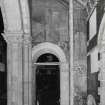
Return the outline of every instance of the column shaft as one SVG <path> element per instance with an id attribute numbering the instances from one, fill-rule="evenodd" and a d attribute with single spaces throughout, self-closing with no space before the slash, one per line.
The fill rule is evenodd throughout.
<path id="1" fill-rule="evenodd" d="M 7 88 L 8 95 L 7 98 L 7 105 L 23 105 L 23 104 L 22 97 L 23 99 L 22 92 L 22 41 L 19 41 L 21 40 L 17 38 L 19 37 L 9 36 L 8 35 L 7 46 L 7 85 L 8 83 Z"/>
<path id="2" fill-rule="evenodd" d="M 32 68 L 31 64 L 32 62 L 31 57 L 32 55 L 31 50 L 32 52 L 31 45 L 31 41 L 27 38 L 28 39 L 24 39 L 23 55 L 24 59 L 23 61 L 24 65 L 23 63 L 24 67 L 23 65 L 24 71 L 24 75 L 23 73 L 24 77 L 24 105 L 33 105 L 31 104 L 32 102 L 32 94 L 31 96 L 32 92 L 31 93 L 32 86 L 32 82 L 30 81 L 32 81 L 31 77 L 32 79 L 31 73 L 32 75 Z"/>
<path id="3" fill-rule="evenodd" d="M 69 70 L 70 74 L 70 79 L 69 77 L 70 81 L 70 94 L 69 92 L 70 96 L 69 103 L 70 105 L 74 105 L 74 89 L 73 76 L 73 71 L 74 73 L 73 66 L 74 66 L 73 61 L 73 54 L 74 56 L 73 51 L 74 51 L 73 47 L 74 49 L 73 44 L 74 44 L 73 41 L 74 43 L 73 39 L 74 41 L 73 34 L 73 0 L 69 0 L 69 39 L 70 37 L 69 42 L 70 52 L 69 50 L 70 54 L 69 53 L 70 57 L 70 72 Z"/>

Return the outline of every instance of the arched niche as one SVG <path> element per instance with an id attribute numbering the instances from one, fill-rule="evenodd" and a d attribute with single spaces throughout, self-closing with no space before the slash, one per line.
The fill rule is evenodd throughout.
<path id="1" fill-rule="evenodd" d="M 60 65 L 60 105 L 69 105 L 69 98 L 70 100 L 69 93 L 69 67 L 68 62 L 65 55 L 63 51 L 60 47 L 55 44 L 49 43 L 50 42 L 47 42 L 39 44 L 34 47 L 33 46 L 32 53 L 32 63 L 33 61 L 32 66 L 33 66 L 32 75 L 32 91 L 33 91 L 32 93 L 36 90 L 35 89 L 35 74 L 34 76 L 36 68 L 36 67 L 34 63 L 36 63 L 37 59 L 42 55 L 46 53 L 49 53 L 54 55 L 59 59 Z M 33 104 L 35 100 L 32 98 Z M 33 95 L 33 93 L 32 96 L 33 97 L 36 97 L 34 96 Z"/>

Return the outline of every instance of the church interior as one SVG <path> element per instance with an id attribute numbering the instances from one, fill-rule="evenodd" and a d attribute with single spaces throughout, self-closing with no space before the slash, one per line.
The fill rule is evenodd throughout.
<path id="1" fill-rule="evenodd" d="M 105 0 L 0 0 L 0 105 L 105 105 L 105 70 L 104 72 L 105 64 L 105 16 Z"/>

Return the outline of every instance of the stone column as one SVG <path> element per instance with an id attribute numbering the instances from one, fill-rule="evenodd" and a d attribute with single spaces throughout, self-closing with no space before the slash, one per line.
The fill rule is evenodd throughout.
<path id="1" fill-rule="evenodd" d="M 70 54 L 69 52 L 70 58 L 69 57 L 70 61 L 69 59 L 70 63 L 70 72 L 69 70 L 70 74 L 70 79 L 69 77 L 70 81 L 70 97 L 69 101 L 70 99 L 69 103 L 70 105 L 74 105 L 74 89 L 73 76 L 73 70 L 74 72 L 73 68 L 74 64 L 73 65 L 74 58 L 73 60 L 74 54 L 73 55 L 74 51 L 73 53 L 74 48 L 73 50 L 74 46 L 73 48 L 74 44 L 73 46 L 74 42 L 73 44 L 74 40 L 73 42 L 74 38 L 73 35 L 74 37 L 73 32 L 73 0 L 69 0 L 69 39 L 70 37 L 69 41 L 69 45 L 70 51 L 69 50 Z"/>
<path id="2" fill-rule="evenodd" d="M 105 45 L 103 46 L 102 47 L 100 53 L 100 63 L 99 67 L 100 71 L 98 79 L 100 80 L 100 85 L 98 93 L 100 96 L 100 105 L 105 105 Z"/>
<path id="3" fill-rule="evenodd" d="M 23 88 L 22 81 L 22 73 L 23 75 L 22 68 L 22 33 L 5 33 L 5 35 L 4 36 L 7 42 L 7 105 L 23 105 L 22 86 Z"/>
<path id="4" fill-rule="evenodd" d="M 25 34 L 24 37 L 23 54 L 23 66 L 24 74 L 23 72 L 24 80 L 24 84 L 23 82 L 24 86 L 24 105 L 32 105 L 32 94 L 31 96 L 32 92 L 31 93 L 32 86 L 32 81 L 31 77 L 32 79 L 31 73 L 32 75 L 32 61 L 31 56 L 32 58 L 32 54 L 31 51 L 32 53 L 31 44 L 31 39 L 30 34 Z"/>

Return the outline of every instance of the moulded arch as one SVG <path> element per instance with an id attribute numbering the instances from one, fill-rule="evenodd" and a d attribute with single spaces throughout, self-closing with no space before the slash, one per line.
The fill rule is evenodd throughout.
<path id="1" fill-rule="evenodd" d="M 29 33 L 30 31 L 30 23 L 29 12 L 28 1 L 26 0 L 19 0 L 21 1 L 17 0 L 1 0 L 0 3 L 0 5 L 3 17 L 4 25 L 4 31 L 6 32 L 15 33 L 20 32 L 18 33 L 22 32 Z"/>
<path id="2" fill-rule="evenodd" d="M 29 8 L 29 4 L 28 0 L 20 0 L 21 7 L 22 17 L 23 22 L 22 20 L 23 23 L 23 28 L 25 33 L 30 33 L 30 14 L 29 10 L 30 12 Z"/>
<path id="3" fill-rule="evenodd" d="M 22 30 L 21 18 L 19 1 L 15 0 L 1 0 L 0 4 L 1 2 L 1 8 L 3 16 L 4 24 L 4 30 L 7 32 L 16 32 L 14 31 L 19 32 Z"/>
<path id="4" fill-rule="evenodd" d="M 49 43 L 50 42 L 47 42 L 39 44 L 32 49 L 32 57 L 33 61 L 36 61 L 39 56 L 46 53 L 50 53 L 56 55 L 60 61 L 61 62 L 67 62 L 66 56 L 65 55 L 63 51 L 60 47 L 55 44 Z"/>

